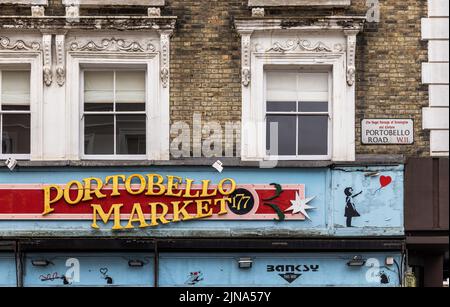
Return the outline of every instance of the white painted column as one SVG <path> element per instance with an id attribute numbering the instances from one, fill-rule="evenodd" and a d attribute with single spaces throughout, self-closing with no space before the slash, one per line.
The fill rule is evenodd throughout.
<path id="1" fill-rule="evenodd" d="M 162 160 L 170 160 L 170 141 L 169 137 L 160 137 L 162 136 L 170 136 L 170 39 L 173 32 L 172 30 L 160 31 L 160 46 L 161 50 L 160 55 L 160 79 L 161 79 L 159 107 L 153 110 L 158 113 L 152 115 L 159 117 L 158 124 L 155 128 L 160 126 L 161 131 L 157 134 L 152 136 L 149 145 L 157 143 L 161 145 L 150 154 L 149 159 Z M 151 131 L 155 131 L 158 129 L 154 129 Z"/>
<path id="2" fill-rule="evenodd" d="M 252 61 L 251 42 L 252 30 L 242 31 L 239 34 L 241 35 L 242 61 L 241 73 L 242 77 L 242 102 L 250 102 L 242 105 L 242 122 L 241 133 L 243 141 L 241 145 L 241 155 L 244 160 L 248 159 L 252 160 L 256 157 L 260 158 L 261 156 L 258 150 L 258 142 L 250 142 L 250 138 L 254 138 L 258 134 L 257 119 L 251 115 L 255 113 L 251 109 L 257 106 L 252 105 L 252 94 L 251 96 L 252 88 L 251 83 L 252 69 L 251 65 Z"/>
<path id="3" fill-rule="evenodd" d="M 42 160 L 52 161 L 55 160 L 66 160 L 66 127 L 65 116 L 66 104 L 65 81 L 66 76 L 65 49 L 65 34 L 43 33 L 44 53 L 44 86 L 42 112 L 42 129 L 43 133 L 42 140 L 43 147 L 42 152 Z"/>
<path id="4" fill-rule="evenodd" d="M 431 156 L 449 156 L 449 118 L 448 114 L 449 102 L 449 0 L 428 0 L 428 18 L 422 19 L 422 39 L 428 41 L 429 63 L 423 63 L 422 70 L 422 82 L 429 85 L 429 106 L 423 109 L 423 129 L 430 130 L 431 135 L 430 146 Z"/>

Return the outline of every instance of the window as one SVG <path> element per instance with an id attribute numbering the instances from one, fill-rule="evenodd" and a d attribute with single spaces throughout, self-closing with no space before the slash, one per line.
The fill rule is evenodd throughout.
<path id="1" fill-rule="evenodd" d="M 30 155 L 31 147 L 31 127 L 30 80 L 30 71 L 24 70 L 0 70 L 0 127 L 1 149 L 0 156 L 28 159 Z"/>
<path id="2" fill-rule="evenodd" d="M 295 27 L 286 29 L 285 22 L 292 22 L 292 18 L 287 19 L 281 18 L 273 19 L 235 18 L 236 31 L 241 35 L 242 63 L 242 137 L 241 156 L 244 161 L 285 160 L 319 160 L 341 162 L 351 162 L 356 160 L 356 128 L 355 118 L 356 96 L 356 55 L 357 35 L 363 28 L 365 17 L 360 16 L 346 17 L 329 16 L 325 25 L 322 18 L 306 23 L 300 17 Z M 279 124 L 279 153 L 273 152 L 269 142 L 274 140 L 267 136 L 267 127 L 271 122 Z"/>
<path id="3" fill-rule="evenodd" d="M 147 150 L 147 139 L 146 70 L 83 70 L 83 111 L 84 158 L 105 158 L 112 157 L 135 158 L 146 158 Z"/>
<path id="4" fill-rule="evenodd" d="M 266 71 L 266 149 L 269 155 L 279 158 L 296 159 L 300 158 L 313 160 L 330 158 L 331 120 L 330 85 L 331 72 L 310 72 L 287 70 L 289 71 Z M 271 139 L 275 130 L 269 131 L 275 125 L 278 129 L 278 148 L 271 148 Z"/>

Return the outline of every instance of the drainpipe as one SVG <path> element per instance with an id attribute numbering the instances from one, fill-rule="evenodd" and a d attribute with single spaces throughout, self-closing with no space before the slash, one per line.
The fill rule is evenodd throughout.
<path id="1" fill-rule="evenodd" d="M 159 287 L 158 283 L 159 273 L 159 257 L 158 246 L 158 242 L 159 241 L 155 240 L 154 246 L 154 287 L 157 288 Z"/>
<path id="2" fill-rule="evenodd" d="M 15 244 L 15 252 L 16 272 L 16 277 L 17 287 L 23 287 L 23 272 L 24 274 L 23 265 L 23 260 L 22 253 L 20 249 L 20 245 L 18 241 L 16 241 Z"/>

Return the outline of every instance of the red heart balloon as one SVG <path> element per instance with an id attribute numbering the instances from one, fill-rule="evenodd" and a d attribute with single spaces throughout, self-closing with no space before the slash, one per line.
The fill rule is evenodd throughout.
<path id="1" fill-rule="evenodd" d="M 382 188 L 386 187 L 387 186 L 392 183 L 392 177 L 388 176 L 381 176 L 380 179 L 380 183 Z"/>

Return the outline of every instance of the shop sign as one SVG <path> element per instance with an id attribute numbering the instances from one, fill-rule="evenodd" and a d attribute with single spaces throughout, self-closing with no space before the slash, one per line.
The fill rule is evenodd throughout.
<path id="1" fill-rule="evenodd" d="M 366 119 L 362 121 L 362 143 L 366 145 L 388 145 L 392 144 L 401 145 L 409 145 L 414 143 L 414 125 L 413 120 L 407 119 Z"/>
<path id="2" fill-rule="evenodd" d="M 306 198 L 305 185 L 301 184 L 285 185 L 276 183 L 251 185 L 238 185 L 234 179 L 226 178 L 213 185 L 209 179 L 196 182 L 192 179 L 175 176 L 164 176 L 157 174 L 135 174 L 130 176 L 120 175 L 109 176 L 105 178 L 87 178 L 81 181 L 73 180 L 66 184 L 38 185 L 13 185 L 0 187 L 0 219 L 43 220 L 92 220 L 92 228 L 99 229 L 101 224 L 112 222 L 112 230 L 122 230 L 153 227 L 173 223 L 203 219 L 220 220 L 301 220 L 309 219 L 308 210 L 316 209 L 310 205 L 314 197 Z"/>

